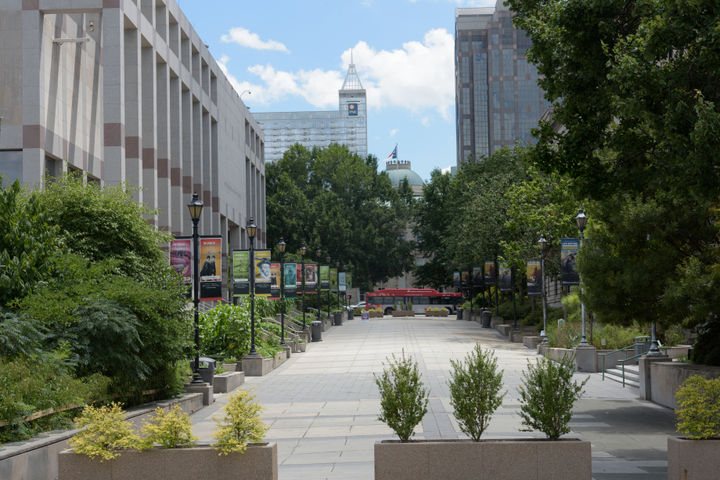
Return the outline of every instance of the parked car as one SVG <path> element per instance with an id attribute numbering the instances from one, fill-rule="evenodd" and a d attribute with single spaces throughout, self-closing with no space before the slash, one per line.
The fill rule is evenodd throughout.
<path id="1" fill-rule="evenodd" d="M 366 308 L 366 302 L 364 301 L 362 301 L 358 303 L 351 306 L 349 307 L 354 310 L 355 309 L 365 310 Z"/>

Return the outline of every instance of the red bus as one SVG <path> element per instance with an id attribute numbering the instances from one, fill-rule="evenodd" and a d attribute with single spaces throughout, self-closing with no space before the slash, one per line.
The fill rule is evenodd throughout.
<path id="1" fill-rule="evenodd" d="M 410 304 L 412 304 L 412 310 L 417 313 L 424 313 L 426 308 L 431 307 L 442 307 L 447 309 L 451 314 L 456 313 L 458 304 L 462 303 L 462 293 L 445 293 L 432 289 L 385 289 L 366 293 L 366 309 L 375 308 L 381 308 L 386 315 L 390 315 L 399 304 L 404 309 L 409 309 Z"/>

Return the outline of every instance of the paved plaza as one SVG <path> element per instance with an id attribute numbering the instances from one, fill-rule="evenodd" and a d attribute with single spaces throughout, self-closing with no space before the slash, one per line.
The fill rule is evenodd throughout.
<path id="1" fill-rule="evenodd" d="M 428 411 L 414 438 L 465 438 L 452 414 L 447 383 L 451 359 L 461 359 L 478 343 L 495 351 L 504 374 L 504 387 L 507 392 L 501 408 L 497 410 L 483 438 L 542 437 L 539 433 L 519 432 L 521 425 L 517 387 L 521 381 L 521 373 L 527 362 L 537 357 L 535 351 L 507 341 L 494 330 L 481 328 L 478 323 L 446 318 L 386 318 L 367 321 L 352 320 L 323 333 L 323 341 L 309 344 L 306 352 L 293 355 L 285 364 L 265 377 L 248 377 L 243 388 L 252 389 L 264 409 L 263 418 L 270 427 L 266 439 L 278 443 L 279 480 L 306 479 L 373 479 L 373 444 L 379 440 L 396 438 L 391 430 L 378 420 L 379 394 L 372 373 L 381 371 L 386 357 L 404 350 L 418 361 L 424 382 L 431 392 Z M 602 381 L 600 374 L 591 374 L 584 397 L 577 403 L 571 426 L 574 435 L 592 442 L 594 480 L 664 480 L 666 476 L 666 437 L 674 432 L 674 416 L 671 410 L 637 399 L 637 391 L 609 381 Z M 216 427 L 212 417 L 219 417 L 228 395 L 216 395 L 216 403 L 192 416 L 195 434 L 208 441 Z M 576 374 L 581 379 L 589 374 Z"/>

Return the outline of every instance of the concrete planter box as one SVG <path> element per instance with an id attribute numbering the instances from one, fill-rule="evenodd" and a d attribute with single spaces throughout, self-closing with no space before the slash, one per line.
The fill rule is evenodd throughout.
<path id="1" fill-rule="evenodd" d="M 330 329 L 331 325 L 332 327 L 332 322 L 331 318 L 326 317 L 322 319 L 322 331 L 324 332 Z"/>
<path id="2" fill-rule="evenodd" d="M 248 355 L 242 358 L 242 370 L 246 376 L 264 376 L 274 369 L 274 358 L 265 358 L 259 355 L 253 356 Z"/>
<path id="3" fill-rule="evenodd" d="M 692 440 L 676 437 L 668 437 L 667 447 L 668 469 L 667 480 L 717 480 L 720 470 L 720 439 L 700 440 Z"/>
<path id="4" fill-rule="evenodd" d="M 641 383 L 648 382 L 649 388 L 647 392 L 640 391 L 642 397 L 669 408 L 677 408 L 677 403 L 675 395 L 684 381 L 691 376 L 696 375 L 700 375 L 709 379 L 720 377 L 720 367 L 672 362 L 665 357 L 665 361 L 655 361 L 650 363 L 648 369 L 640 368 Z M 646 374 L 648 370 L 650 374 L 648 379 Z M 646 359 L 650 357 L 643 357 Z"/>
<path id="5" fill-rule="evenodd" d="M 542 337 L 540 336 L 529 336 L 525 335 L 527 336 L 523 336 L 523 342 L 524 346 L 528 348 L 533 350 L 537 349 L 538 343 L 539 345 L 542 341 Z"/>
<path id="6" fill-rule="evenodd" d="M 305 342 L 298 342 L 297 346 L 298 350 L 298 352 L 304 352 L 306 351 L 307 343 Z"/>
<path id="7" fill-rule="evenodd" d="M 414 317 L 416 313 L 412 310 L 395 310 L 391 313 L 393 317 Z"/>
<path id="8" fill-rule="evenodd" d="M 369 317 L 372 318 L 383 318 L 384 315 L 382 311 L 378 312 L 373 311 L 369 311 Z"/>
<path id="9" fill-rule="evenodd" d="M 287 358 L 287 354 L 285 350 L 284 349 L 274 355 L 273 360 L 273 364 L 272 368 L 274 369 L 277 368 L 285 362 Z"/>
<path id="10" fill-rule="evenodd" d="M 235 372 L 237 368 L 237 362 L 233 362 L 235 363 L 223 363 L 222 365 L 225 370 L 229 372 Z"/>
<path id="11" fill-rule="evenodd" d="M 244 372 L 229 372 L 215 375 L 213 388 L 215 393 L 228 393 L 240 386 L 244 383 L 245 377 Z"/>
<path id="12" fill-rule="evenodd" d="M 206 445 L 188 448 L 168 449 L 155 449 L 144 452 L 131 451 L 123 452 L 117 459 L 101 462 L 69 450 L 59 453 L 58 458 L 59 473 L 58 480 L 110 479 L 117 480 L 195 480 L 203 478 L 218 480 L 244 479 L 273 480 L 278 479 L 277 443 L 249 444 L 246 452 L 220 456 L 212 446 Z"/>
<path id="13" fill-rule="evenodd" d="M 413 441 L 406 443 L 395 441 L 385 441 L 376 443 L 374 448 L 375 480 L 433 480 L 524 480 L 528 479 L 545 480 L 591 480 L 592 471 L 590 442 L 571 439 L 552 441 L 540 439 L 523 440 L 485 440 L 474 442 L 468 440 L 426 441 Z"/>
<path id="14" fill-rule="evenodd" d="M 501 333 L 503 336 L 507 337 L 509 336 L 511 331 L 512 331 L 512 326 L 508 324 L 500 324 L 495 327 L 497 331 Z"/>
<path id="15" fill-rule="evenodd" d="M 448 317 L 448 311 L 443 309 L 442 311 L 425 311 L 425 315 L 428 317 Z"/>

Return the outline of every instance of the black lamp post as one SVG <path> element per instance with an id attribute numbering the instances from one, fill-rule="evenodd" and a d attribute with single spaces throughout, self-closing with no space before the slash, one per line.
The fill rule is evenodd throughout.
<path id="1" fill-rule="evenodd" d="M 330 300 L 331 280 L 330 276 L 331 274 L 330 269 L 331 261 L 331 257 L 328 255 L 326 255 L 326 261 L 328 265 L 329 278 L 328 280 L 327 301 L 327 317 L 330 318 Z"/>
<path id="2" fill-rule="evenodd" d="M 318 261 L 317 282 L 316 288 L 317 292 L 317 321 L 320 321 L 321 312 L 320 295 L 321 287 L 320 274 L 319 269 L 320 271 L 320 266 L 322 251 L 319 247 L 316 251 L 316 256 Z"/>
<path id="3" fill-rule="evenodd" d="M 337 289 L 338 287 L 337 296 L 338 308 L 342 307 L 341 306 L 341 302 L 340 287 L 339 281 L 340 265 L 341 265 L 339 261 L 336 261 L 336 266 L 338 278 L 338 284 Z"/>
<path id="4" fill-rule="evenodd" d="M 286 244 L 282 236 L 277 246 L 280 256 L 280 286 L 281 308 L 281 340 L 280 344 L 284 346 L 285 345 L 284 334 L 284 319 L 285 313 L 284 290 L 284 256 L 286 248 Z"/>
<path id="5" fill-rule="evenodd" d="M 542 233 L 537 243 L 541 246 L 541 296 L 542 300 L 543 320 L 543 330 L 541 335 L 543 339 L 541 343 L 548 343 L 547 332 L 547 321 L 546 298 L 544 267 L 545 254 L 547 245 L 547 241 Z"/>
<path id="6" fill-rule="evenodd" d="M 304 243 L 303 243 L 300 249 L 301 257 L 301 273 L 302 297 L 301 295 L 302 301 L 303 325 L 303 331 L 306 330 L 305 307 L 305 293 L 306 289 L 305 282 L 305 278 L 304 257 L 307 252 L 307 249 Z"/>
<path id="7" fill-rule="evenodd" d="M 582 250 L 584 237 L 583 233 L 587 223 L 587 217 L 584 213 L 583 209 L 581 208 L 578 214 L 575 218 L 580 235 L 579 242 L 580 240 L 579 249 Z M 584 302 L 581 299 L 581 310 L 582 330 L 581 337 L 580 346 L 589 346 L 586 338 L 586 315 Z M 582 285 L 582 281 L 580 281 L 581 289 L 581 296 L 584 295 L 584 288 Z"/>
<path id="8" fill-rule="evenodd" d="M 200 348 L 199 333 L 199 245 L 198 224 L 203 208 L 203 202 L 199 200 L 197 193 L 193 193 L 192 199 L 188 206 L 189 211 L 193 224 L 193 291 L 194 313 L 194 325 L 195 355 L 193 373 L 194 373 L 192 383 L 203 383 L 199 373 L 199 352 Z"/>
<path id="9" fill-rule="evenodd" d="M 254 248 L 254 239 L 257 231 L 257 227 L 254 222 L 254 219 L 251 217 L 248 222 L 246 229 L 250 244 L 249 262 L 250 266 L 250 273 L 249 277 L 250 281 L 251 318 L 251 347 L 249 355 L 257 355 L 255 347 L 255 321 L 254 308 L 255 286 L 255 271 Z"/>

